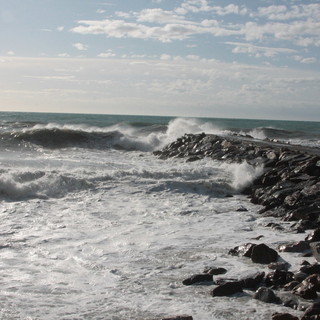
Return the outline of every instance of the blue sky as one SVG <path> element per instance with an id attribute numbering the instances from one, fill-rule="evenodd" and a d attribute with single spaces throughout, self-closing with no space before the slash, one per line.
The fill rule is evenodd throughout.
<path id="1" fill-rule="evenodd" d="M 5 111 L 23 111 L 101 113 L 223 117 L 312 120 L 320 121 L 320 50 L 320 3 L 316 1 L 231 1 L 197 0 L 45 0 L 0 0 L 0 110 Z"/>

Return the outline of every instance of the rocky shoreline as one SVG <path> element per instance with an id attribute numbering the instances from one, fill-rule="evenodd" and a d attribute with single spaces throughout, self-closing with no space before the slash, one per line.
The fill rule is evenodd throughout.
<path id="1" fill-rule="evenodd" d="M 239 136 L 225 137 L 202 133 L 200 134 L 187 134 L 153 154 L 162 159 L 175 158 L 184 158 L 188 161 L 197 161 L 206 157 L 215 160 L 241 163 L 245 161 L 255 167 L 263 166 L 263 173 L 249 186 L 242 191 L 250 198 L 252 203 L 260 205 L 264 208 L 258 211 L 260 215 L 276 218 L 270 227 L 280 228 L 279 219 L 291 223 L 291 232 L 302 233 L 302 240 L 296 243 L 288 243 L 275 250 L 262 243 L 247 243 L 229 250 L 229 254 L 248 257 L 255 263 L 267 265 L 271 271 L 267 274 L 260 272 L 250 277 L 235 279 L 216 279 L 215 275 L 228 272 L 222 268 L 211 268 L 184 280 L 182 284 L 187 285 L 210 283 L 216 287 L 210 292 L 212 296 L 227 296 L 241 293 L 244 289 L 253 291 L 253 298 L 269 303 L 282 304 L 287 307 L 304 311 L 301 320 L 311 320 L 320 319 L 320 302 L 318 293 L 320 292 L 320 264 L 316 263 L 312 265 L 306 261 L 302 261 L 300 271 L 290 272 L 290 264 L 280 261 L 280 252 L 300 252 L 302 256 L 309 256 L 313 254 L 316 260 L 320 261 L 319 247 L 320 235 L 320 149 L 296 146 L 268 140 L 256 140 L 248 136 Z M 300 319 L 288 313 L 273 315 L 272 320 Z M 192 319 L 192 316 L 176 316 L 168 319 Z"/>

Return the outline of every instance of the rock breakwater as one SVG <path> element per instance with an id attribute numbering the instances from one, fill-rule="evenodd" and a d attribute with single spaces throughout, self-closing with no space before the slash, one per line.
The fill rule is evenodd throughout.
<path id="1" fill-rule="evenodd" d="M 153 154 L 162 159 L 175 158 L 184 158 L 188 161 L 196 161 L 208 157 L 216 160 L 241 163 L 246 162 L 254 167 L 263 166 L 263 173 L 250 185 L 241 191 L 250 197 L 251 201 L 264 207 L 258 212 L 262 215 L 274 217 L 286 221 L 292 222 L 291 227 L 292 231 L 300 233 L 314 229 L 304 240 L 296 243 L 289 243 L 276 248 L 279 252 L 298 252 L 305 256 L 310 256 L 312 251 L 315 258 L 320 262 L 320 149 L 297 146 L 266 140 L 262 141 L 246 136 L 224 137 L 202 133 L 202 134 L 187 134 Z M 290 264 L 282 260 L 276 250 L 270 248 L 264 244 L 256 244 L 248 243 L 229 250 L 229 254 L 248 257 L 254 263 L 267 264 L 272 271 L 266 274 L 262 271 L 250 277 L 243 278 L 240 274 L 237 279 L 215 279 L 214 275 L 206 270 L 200 274 L 196 274 L 183 281 L 183 285 L 216 285 L 211 292 L 212 297 L 242 294 L 243 290 L 254 290 L 252 297 L 266 303 L 281 304 L 287 307 L 304 311 L 301 320 L 309 320 L 320 319 L 319 297 L 320 287 L 320 263 L 311 264 L 306 261 L 302 262 L 300 269 L 294 272 L 288 271 Z M 275 313 L 271 319 L 300 319 L 288 313 Z M 271 227 L 280 226 L 276 223 L 271 223 Z M 223 274 L 229 271 L 223 268 Z"/>
<path id="2" fill-rule="evenodd" d="M 188 161 L 196 161 L 208 157 L 216 160 L 241 163 L 245 161 L 253 166 L 263 165 L 264 169 L 263 174 L 242 192 L 250 196 L 252 202 L 264 206 L 260 213 L 261 215 L 278 217 L 286 221 L 295 221 L 293 227 L 299 232 L 320 227 L 320 149 L 289 145 L 268 140 L 255 140 L 247 136 L 225 137 L 203 133 L 199 134 L 187 134 L 160 150 L 153 153 L 162 159 L 175 157 L 184 158 Z"/>

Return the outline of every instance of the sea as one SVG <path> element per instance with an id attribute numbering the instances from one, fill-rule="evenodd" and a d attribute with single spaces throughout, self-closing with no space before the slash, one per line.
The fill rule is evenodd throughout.
<path id="1" fill-rule="evenodd" d="M 253 263 L 247 258 L 230 256 L 227 251 L 246 242 L 265 243 L 274 248 L 285 242 L 302 240 L 306 235 L 276 230 L 266 226 L 272 219 L 258 214 L 259 206 L 253 204 L 241 191 L 263 172 L 264 167 L 253 167 L 245 162 L 239 164 L 219 162 L 208 158 L 192 163 L 180 158 L 161 160 L 152 153 L 187 133 L 210 133 L 224 136 L 235 135 L 249 135 L 258 140 L 270 139 L 315 148 L 320 147 L 320 122 L 273 121 L 234 119 L 78 114 L 18 113 L 0 112 L 0 319 L 57 320 L 85 319 L 100 320 L 159 320 L 169 316 L 190 315 L 195 320 L 222 319 L 270 319 L 273 312 L 288 312 L 301 316 L 301 311 L 288 309 L 280 305 L 271 305 L 253 299 L 250 291 L 230 297 L 211 297 L 210 292 L 214 286 L 206 284 L 185 286 L 181 282 L 194 274 L 202 273 L 205 267 L 224 267 L 228 272 L 220 277 L 235 279 L 268 270 L 265 266 Z M 281 253 L 282 260 L 290 262 L 293 271 L 303 261 L 299 254 Z M 279 222 L 287 228 L 290 222 Z"/>

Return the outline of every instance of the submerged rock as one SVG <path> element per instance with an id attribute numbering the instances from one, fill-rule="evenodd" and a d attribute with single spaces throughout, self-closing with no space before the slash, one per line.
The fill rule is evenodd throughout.
<path id="1" fill-rule="evenodd" d="M 203 274 L 197 274 L 190 277 L 184 280 L 183 281 L 182 283 L 187 286 L 199 283 L 209 282 L 213 283 L 213 278 L 211 274 L 205 273 Z"/>
<path id="2" fill-rule="evenodd" d="M 239 281 L 235 281 L 233 282 L 227 282 L 221 285 L 220 285 L 212 290 L 211 294 L 213 297 L 218 296 L 227 296 L 243 292 L 242 288 L 242 283 Z"/>

